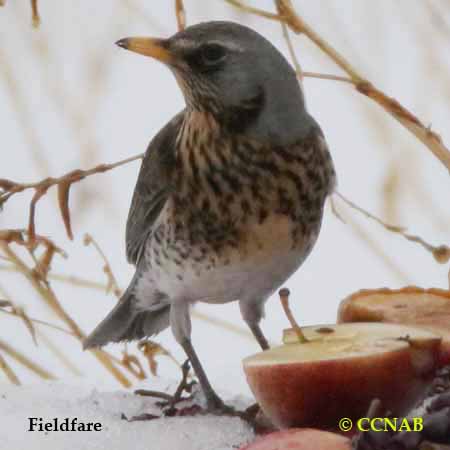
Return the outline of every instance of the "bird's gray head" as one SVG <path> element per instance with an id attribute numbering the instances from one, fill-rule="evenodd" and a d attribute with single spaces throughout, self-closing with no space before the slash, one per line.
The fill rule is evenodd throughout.
<path id="1" fill-rule="evenodd" d="M 139 38 L 127 38 L 116 42 L 119 46 L 157 59 L 165 63 L 173 72 L 184 94 L 188 108 L 209 112 L 216 116 L 220 123 L 239 132 L 244 132 L 260 139 L 269 140 L 277 144 L 287 144 L 305 135 L 309 130 L 313 122 L 305 110 L 303 96 L 295 72 L 283 56 L 268 40 L 249 28 L 232 22 L 208 22 L 191 26 L 167 39 Z"/>

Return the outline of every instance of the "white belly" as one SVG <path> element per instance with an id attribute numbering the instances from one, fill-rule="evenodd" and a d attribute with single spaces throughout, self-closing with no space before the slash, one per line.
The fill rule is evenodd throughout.
<path id="1" fill-rule="evenodd" d="M 188 301 L 192 302 L 223 303 L 238 300 L 253 300 L 259 298 L 263 301 L 298 268 L 305 258 L 317 237 L 317 233 L 299 241 L 293 247 L 292 232 L 292 223 L 287 217 L 274 214 L 266 219 L 263 224 L 253 224 L 248 226 L 238 249 L 230 247 L 215 255 L 211 255 L 211 260 L 199 262 L 189 258 L 183 260 L 181 264 L 176 264 L 167 248 L 169 258 L 157 265 L 154 260 L 155 256 L 150 245 L 148 249 L 148 257 L 153 260 L 148 272 L 144 274 L 137 287 L 139 299 L 147 298 L 150 287 L 166 294 L 171 301 Z"/>

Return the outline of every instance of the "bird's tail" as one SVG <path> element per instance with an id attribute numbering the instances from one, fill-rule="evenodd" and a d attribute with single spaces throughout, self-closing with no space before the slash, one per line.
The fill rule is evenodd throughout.
<path id="1" fill-rule="evenodd" d="M 111 342 L 129 341 L 151 336 L 157 334 L 169 326 L 170 308 L 170 304 L 161 304 L 160 308 L 150 311 L 140 311 L 136 309 L 136 302 L 130 286 L 124 294 L 115 307 L 84 341 L 83 346 L 84 349 L 103 346 Z"/>

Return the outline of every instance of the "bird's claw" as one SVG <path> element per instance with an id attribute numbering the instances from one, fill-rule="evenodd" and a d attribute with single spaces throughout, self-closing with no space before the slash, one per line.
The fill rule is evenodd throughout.
<path id="1" fill-rule="evenodd" d="M 207 405 L 205 409 L 206 412 L 211 414 L 218 415 L 235 415 L 236 411 L 232 406 L 227 405 L 216 395 L 210 395 L 207 399 Z"/>

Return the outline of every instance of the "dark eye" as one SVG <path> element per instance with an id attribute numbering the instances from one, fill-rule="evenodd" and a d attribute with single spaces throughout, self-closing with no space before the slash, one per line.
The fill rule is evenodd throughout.
<path id="1" fill-rule="evenodd" d="M 226 54 L 226 49 L 218 44 L 207 44 L 202 46 L 200 51 L 203 64 L 208 65 L 214 65 L 220 62 L 225 58 Z"/>

